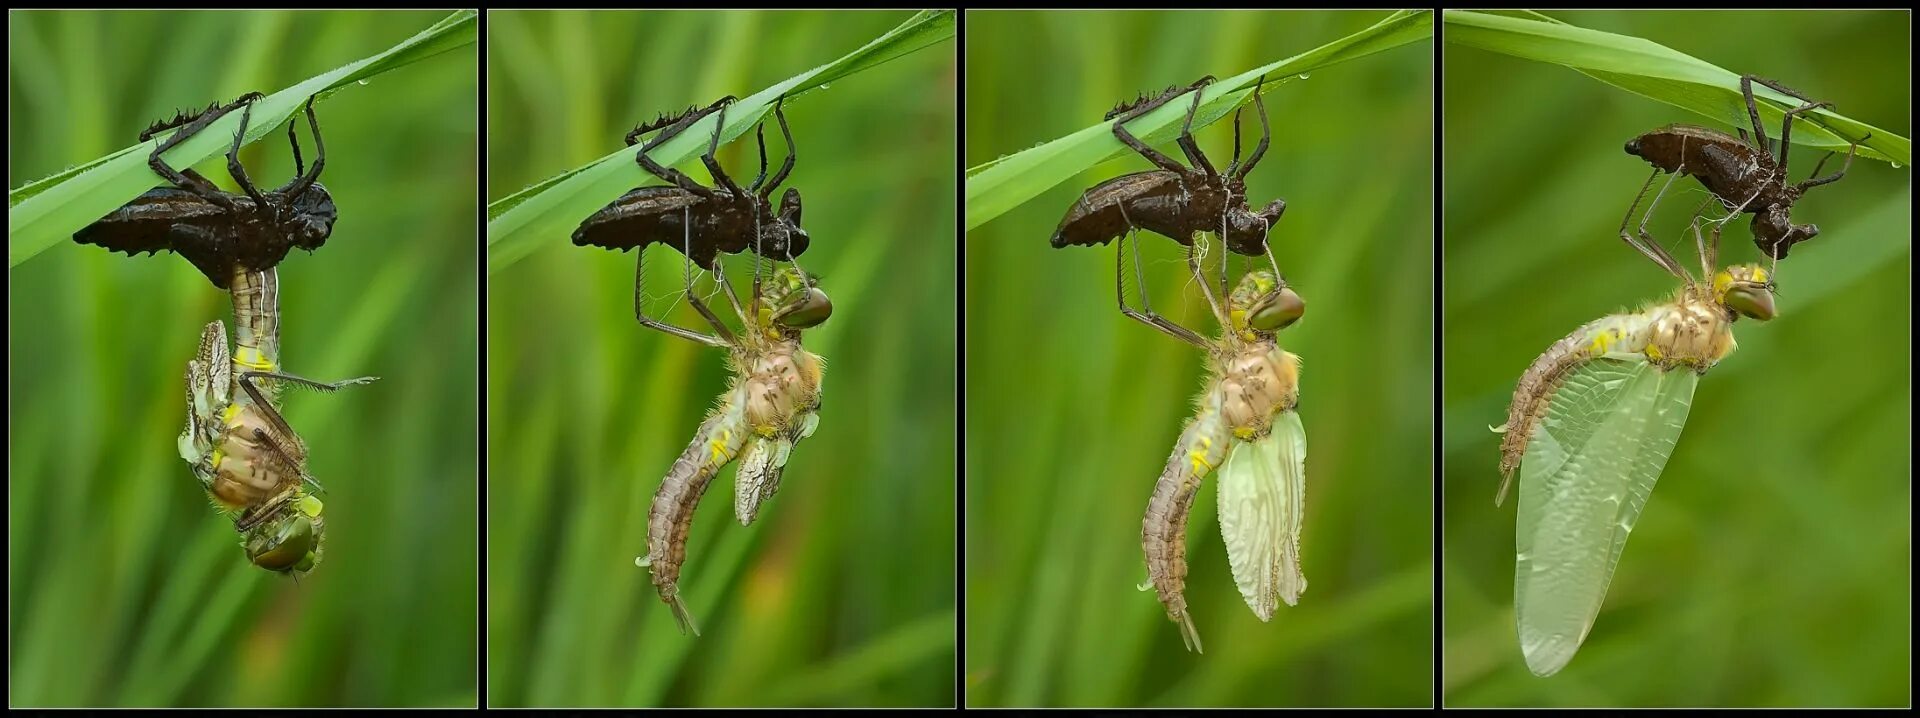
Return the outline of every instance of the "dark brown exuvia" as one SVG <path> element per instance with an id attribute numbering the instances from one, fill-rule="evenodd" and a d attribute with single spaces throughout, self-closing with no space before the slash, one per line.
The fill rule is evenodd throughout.
<path id="1" fill-rule="evenodd" d="M 1657 261 L 1663 261 L 1647 250 L 1645 225 L 1666 189 L 1664 185 L 1640 223 L 1640 242 L 1636 242 L 1626 231 L 1639 200 L 1661 172 L 1692 175 L 1732 211 L 1754 214 L 1751 227 L 1755 245 L 1771 259 L 1785 258 L 1793 244 L 1813 238 L 1819 231 L 1816 224 L 1795 225 L 1790 222 L 1790 210 L 1808 189 L 1840 180 L 1849 169 L 1862 138 L 1852 142 L 1843 168 L 1829 176 L 1818 175 L 1831 153 L 1821 159 L 1807 180 L 1788 185 L 1788 153 L 1793 120 L 1797 115 L 1833 104 L 1815 101 L 1776 82 L 1751 75 L 1743 75 L 1741 85 L 1752 133 L 1739 129 L 1737 138 L 1719 130 L 1677 123 L 1641 135 L 1626 143 L 1625 152 L 1649 161 L 1656 168 L 1629 209 L 1620 229 L 1622 239 Z M 1771 141 L 1760 118 L 1752 86 L 1756 82 L 1803 101 L 1802 105 L 1784 112 L 1779 143 Z"/>
<path id="2" fill-rule="evenodd" d="M 637 150 L 636 161 L 644 170 L 672 184 L 635 188 L 581 222 L 571 237 L 574 244 L 626 251 L 656 242 L 677 248 L 702 269 L 713 269 L 719 253 L 735 254 L 749 251 L 769 259 L 788 261 L 806 251 L 810 239 L 801 226 L 801 197 L 797 188 L 787 188 L 776 211 L 770 196 L 785 181 L 796 163 L 793 139 L 780 102 L 773 109 L 789 150 L 780 168 L 769 179 L 763 124 L 756 127 L 760 172 L 749 186 L 743 189 L 723 169 L 715 156 L 725 121 L 725 108 L 736 100 L 729 95 L 704 108 L 695 108 L 640 124 L 625 137 L 630 147 L 648 132 L 660 132 Z M 707 151 L 700 157 L 719 188 L 706 187 L 674 168 L 663 166 L 648 156 L 648 152 L 710 114 L 718 113 Z"/>
<path id="3" fill-rule="evenodd" d="M 281 187 L 263 193 L 255 187 L 237 157 L 249 122 L 252 103 L 264 97 L 258 92 L 245 94 L 234 102 L 156 122 L 139 135 L 142 142 L 167 129 L 179 129 L 150 153 L 149 166 L 175 185 L 150 190 L 72 235 L 75 241 L 129 254 L 172 251 L 186 258 L 219 288 L 226 290 L 235 271 L 261 271 L 275 267 L 293 247 L 313 251 L 325 243 L 337 218 L 337 210 L 326 188 L 317 181 L 325 163 L 325 152 L 310 96 L 304 108 L 317 151 L 311 168 L 303 163 L 293 123 L 289 123 L 288 134 L 296 167 L 296 177 Z M 225 193 L 191 168 L 176 170 L 164 162 L 163 153 L 238 107 L 242 109 L 240 127 L 226 155 L 228 172 L 245 194 Z"/>

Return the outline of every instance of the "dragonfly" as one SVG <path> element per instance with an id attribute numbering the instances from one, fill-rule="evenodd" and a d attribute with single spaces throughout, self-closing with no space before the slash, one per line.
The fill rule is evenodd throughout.
<path id="1" fill-rule="evenodd" d="M 1185 596 L 1185 530 L 1190 509 L 1204 478 L 1217 468 L 1221 474 L 1217 493 L 1220 525 L 1234 579 L 1243 599 L 1262 621 L 1270 620 L 1279 602 L 1294 606 L 1307 585 L 1299 563 L 1299 537 L 1304 500 L 1305 432 L 1297 411 L 1300 358 L 1278 346 L 1277 333 L 1297 321 L 1304 313 L 1304 301 L 1279 277 L 1261 269 L 1244 273 L 1223 307 L 1210 301 L 1223 331 L 1207 344 L 1209 377 L 1196 402 L 1196 414 L 1188 420 L 1151 494 L 1140 535 L 1149 573 L 1148 586 L 1155 590 L 1171 621 L 1178 625 L 1188 651 L 1203 652 L 1203 645 L 1189 613 Z"/>
<path id="2" fill-rule="evenodd" d="M 232 520 L 251 564 L 297 578 L 312 572 L 322 557 L 325 537 L 320 485 L 307 469 L 307 446 L 280 412 L 279 390 L 283 384 L 326 392 L 374 381 L 376 376 L 324 383 L 285 372 L 279 362 L 281 312 L 278 264 L 292 248 L 315 249 L 325 241 L 337 215 L 330 196 L 317 180 L 324 163 L 324 147 L 310 97 L 305 110 L 318 152 L 310 171 L 303 163 L 293 125 L 288 126 L 297 174 L 286 186 L 264 193 L 255 188 L 237 159 L 256 92 L 234 101 L 156 123 L 141 134 L 141 142 L 169 128 L 177 131 L 151 151 L 150 166 L 175 186 L 152 189 L 75 234 L 75 241 L 129 254 L 169 251 L 182 255 L 231 297 L 235 328 L 231 349 L 225 324 L 217 319 L 203 328 L 200 344 L 186 371 L 187 425 L 177 442 L 179 452 L 218 510 Z M 176 172 L 160 155 L 234 109 L 241 109 L 241 126 L 227 155 L 229 171 L 245 195 L 226 194 L 189 168 Z"/>
<path id="3" fill-rule="evenodd" d="M 700 634 L 677 584 L 685 561 L 687 539 L 698 503 L 718 471 L 737 460 L 734 513 L 742 526 L 749 526 L 777 490 L 794 445 L 818 429 L 824 359 L 802 347 L 802 332 L 824 323 L 832 313 L 832 301 L 795 259 L 810 243 L 800 226 L 799 190 L 789 187 L 777 211 L 769 199 L 794 166 L 792 136 L 779 103 L 774 112 L 788 144 L 788 157 L 769 182 L 762 124 L 758 128 L 761 174 L 744 189 L 729 179 L 714 157 L 730 96 L 708 106 L 641 124 L 626 136 L 629 146 L 648 131 L 662 131 L 639 149 L 635 160 L 646 170 L 674 186 L 637 188 L 583 221 L 574 234 L 574 243 L 624 251 L 637 248 L 634 302 L 636 320 L 646 328 L 701 345 L 727 349 L 731 382 L 662 480 L 649 511 L 647 554 L 634 559 L 637 566 L 648 569 L 657 594 L 670 608 L 681 633 Z M 713 331 L 711 335 L 646 315 L 644 282 L 646 246 L 657 243 L 678 249 L 683 256 L 684 297 Z M 651 160 L 646 153 L 711 112 L 719 114 L 704 160 L 720 189 L 708 188 Z M 709 273 L 741 325 L 734 331 L 702 300 L 693 283 L 696 267 Z M 726 277 L 722 254 L 753 253 L 753 280 L 744 303 Z M 787 264 L 762 276 L 762 259 Z"/>
<path id="4" fill-rule="evenodd" d="M 1505 423 L 1493 430 L 1502 434 L 1498 506 L 1504 499 L 1517 472 L 1520 481 L 1516 526 L 1515 608 L 1518 639 L 1529 670 L 1540 677 L 1554 675 L 1572 659 L 1594 624 L 1624 546 L 1684 428 L 1698 380 L 1735 350 L 1733 327 L 1740 318 L 1768 321 L 1776 315 L 1774 275 L 1756 263 L 1717 268 L 1720 231 L 1726 220 L 1711 220 L 1711 240 L 1702 234 L 1702 219 L 1696 212 L 1691 228 L 1701 267 L 1697 279 L 1649 236 L 1622 238 L 1681 282 L 1670 297 L 1591 321 L 1553 344 L 1530 365 L 1517 384 Z"/>

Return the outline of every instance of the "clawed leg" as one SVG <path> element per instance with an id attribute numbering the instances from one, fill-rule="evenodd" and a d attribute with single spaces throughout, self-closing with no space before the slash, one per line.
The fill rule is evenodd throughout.
<path id="1" fill-rule="evenodd" d="M 269 429 L 254 428 L 254 439 L 266 446 L 276 455 L 290 472 L 297 473 L 302 479 L 321 491 L 325 490 L 321 484 L 304 470 L 305 451 L 296 433 L 255 382 L 269 380 L 286 383 L 328 393 L 350 386 L 369 384 L 379 377 L 360 377 L 333 382 L 322 382 L 281 372 L 265 371 L 247 371 L 238 376 L 238 384 L 253 402 L 254 408 L 268 421 Z"/>
<path id="2" fill-rule="evenodd" d="M 315 145 L 315 158 L 311 168 L 303 167 L 301 155 L 294 123 L 290 122 L 288 126 L 289 139 L 296 165 L 296 177 L 280 190 L 290 199 L 298 198 L 317 181 L 325 162 L 325 151 L 321 133 L 313 107 L 315 96 L 310 96 L 305 105 L 305 113 Z"/>
<path id="3" fill-rule="evenodd" d="M 707 151 L 701 156 L 701 160 L 708 170 L 716 185 L 723 188 L 736 198 L 746 200 L 750 195 L 729 177 L 718 161 L 716 155 L 725 123 L 726 107 L 721 106 Z"/>
<path id="4" fill-rule="evenodd" d="M 653 148 L 685 131 L 689 126 L 713 112 L 720 111 L 735 99 L 728 95 L 704 109 L 686 114 L 643 144 L 636 154 L 636 162 L 651 174 L 680 188 L 706 199 L 713 199 L 717 193 L 676 169 L 661 165 L 647 155 Z M 633 141 L 638 135 L 630 133 L 629 142 Z"/>
<path id="5" fill-rule="evenodd" d="M 1125 123 L 1166 103 L 1179 94 L 1170 92 L 1159 97 L 1127 110 L 1114 119 L 1112 131 L 1116 138 L 1159 168 L 1173 172 L 1183 178 L 1191 178 L 1195 172 L 1167 155 L 1156 150 L 1139 139 L 1125 128 Z M 1196 94 L 1196 105 L 1198 90 L 1214 80 L 1210 75 L 1202 78 L 1186 90 Z"/>
<path id="6" fill-rule="evenodd" d="M 231 210 L 235 208 L 233 201 L 223 192 L 189 168 L 186 172 L 177 171 L 165 162 L 162 155 L 184 140 L 201 131 L 233 109 L 263 98 L 258 92 L 243 95 L 232 103 L 215 107 L 180 125 L 178 130 L 161 143 L 150 153 L 148 164 L 155 172 L 175 185 L 225 209 Z M 148 128 L 141 136 L 142 141 L 150 138 L 153 132 L 172 128 L 164 123 Z"/>
<path id="7" fill-rule="evenodd" d="M 797 152 L 787 119 L 785 118 L 783 109 L 784 97 L 776 101 L 774 113 L 787 147 L 787 154 L 780 167 L 766 184 L 759 189 L 759 196 L 764 199 L 769 197 L 788 177 L 795 165 L 797 158 Z"/>
<path id="8" fill-rule="evenodd" d="M 239 151 L 244 143 L 246 131 L 250 121 L 251 101 L 243 106 L 241 119 L 233 141 L 226 155 L 229 174 L 246 195 L 253 200 L 255 212 L 266 212 L 270 205 L 251 181 L 239 159 Z"/>
<path id="9" fill-rule="evenodd" d="M 1191 165 L 1208 176 L 1218 176 L 1217 172 L 1200 149 L 1191 133 L 1192 126 L 1201 98 L 1201 89 L 1212 82 L 1213 78 L 1209 77 L 1195 85 L 1192 92 L 1192 100 L 1183 122 L 1181 133 L 1177 142 Z"/>
<path id="10" fill-rule="evenodd" d="M 1260 93 L 1264 83 L 1264 74 L 1254 90 L 1254 102 L 1262 127 L 1262 136 L 1244 165 L 1240 165 L 1232 175 L 1235 179 L 1243 179 L 1262 158 L 1269 146 L 1271 134 L 1271 125 Z M 1238 131 L 1236 120 L 1236 136 Z"/>
<path id="11" fill-rule="evenodd" d="M 1862 143 L 1871 138 L 1871 133 L 1857 141 L 1850 143 L 1849 152 L 1841 169 L 1834 174 L 1823 177 L 1814 176 L 1796 186 L 1797 190 L 1803 192 L 1810 188 L 1834 182 L 1844 177 L 1857 153 L 1858 146 Z M 1823 157 L 1822 161 L 1817 164 L 1813 174 L 1818 175 L 1819 170 L 1823 167 L 1827 158 Z"/>

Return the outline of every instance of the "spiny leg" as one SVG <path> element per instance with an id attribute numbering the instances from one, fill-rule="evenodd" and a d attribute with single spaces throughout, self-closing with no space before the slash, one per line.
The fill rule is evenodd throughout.
<path id="1" fill-rule="evenodd" d="M 1833 106 L 1831 102 L 1810 102 L 1787 111 L 1783 114 L 1781 136 L 1777 159 L 1780 184 L 1785 183 L 1788 172 L 1788 157 L 1791 144 L 1790 139 L 1791 129 L 1795 116 L 1801 113 L 1824 107 L 1829 108 Z"/>
<path id="2" fill-rule="evenodd" d="M 148 163 L 154 171 L 180 188 L 191 192 L 225 209 L 232 210 L 236 206 L 230 197 L 189 168 L 185 173 L 173 169 L 162 157 L 164 153 L 189 137 L 203 130 L 224 115 L 236 108 L 265 97 L 255 91 L 242 96 L 231 103 L 211 108 L 183 125 L 150 153 Z M 149 139 L 155 127 L 142 134 L 142 141 Z"/>
<path id="3" fill-rule="evenodd" d="M 1216 298 L 1206 277 L 1197 252 L 1200 241 L 1197 234 L 1187 248 L 1187 262 L 1193 278 L 1200 286 L 1216 321 L 1222 327 L 1230 327 L 1230 322 L 1220 303 Z"/>
<path id="4" fill-rule="evenodd" d="M 1656 261 L 1684 280 L 1691 281 L 1690 277 L 1679 263 L 1650 233 L 1647 228 L 1652 216 L 1675 180 L 1684 174 L 1684 163 L 1672 173 L 1651 202 L 1647 211 L 1643 214 L 1637 229 L 1637 235 L 1643 245 L 1658 254 Z"/>
<path id="5" fill-rule="evenodd" d="M 744 306 L 729 281 L 719 258 L 716 256 L 711 271 L 717 284 L 721 289 L 730 306 L 745 327 L 751 327 L 752 325 Z M 757 271 L 757 256 L 756 258 L 756 273 Z"/>
<path id="6" fill-rule="evenodd" d="M 764 136 L 764 120 L 756 124 L 755 136 L 759 166 L 755 179 L 747 186 L 750 192 L 757 192 L 761 187 L 766 179 L 768 166 Z"/>
<path id="7" fill-rule="evenodd" d="M 1184 180 L 1194 177 L 1195 171 L 1182 165 L 1178 161 L 1146 144 L 1125 128 L 1125 123 L 1164 104 L 1178 94 L 1170 92 L 1126 111 L 1114 119 L 1112 133 L 1124 144 L 1147 159 L 1156 166 L 1175 173 Z M 1212 81 L 1211 75 L 1203 78 L 1187 89 L 1197 93 L 1199 88 Z"/>
<path id="8" fill-rule="evenodd" d="M 689 303 L 715 330 L 717 334 L 730 345 L 735 339 L 733 334 L 699 297 L 694 286 L 693 263 L 691 258 L 690 229 L 683 239 L 683 273 L 685 280 L 684 291 Z"/>
<path id="9" fill-rule="evenodd" d="M 325 491 L 319 482 L 305 472 L 303 465 L 304 450 L 299 447 L 298 435 L 255 383 L 256 380 L 273 380 L 328 393 L 350 386 L 369 384 L 379 377 L 360 377 L 332 382 L 323 382 L 276 371 L 248 371 L 241 374 L 238 382 L 243 390 L 253 401 L 256 409 L 268 422 L 272 432 L 256 428 L 253 437 L 266 445 L 293 471 L 320 490 Z"/>
<path id="10" fill-rule="evenodd" d="M 661 165 L 647 154 L 660 144 L 680 134 L 697 121 L 731 103 L 735 99 L 727 95 L 703 110 L 688 113 L 643 144 L 636 154 L 636 162 L 651 174 L 705 199 L 713 199 L 718 195 L 712 189 L 701 184 L 677 169 Z M 629 139 L 635 137 L 630 134 Z"/>

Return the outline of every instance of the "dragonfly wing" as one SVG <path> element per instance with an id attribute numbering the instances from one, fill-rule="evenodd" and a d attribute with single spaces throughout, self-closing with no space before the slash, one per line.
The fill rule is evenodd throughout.
<path id="1" fill-rule="evenodd" d="M 1299 565 L 1298 548 L 1304 502 L 1304 460 L 1306 444 L 1302 425 L 1297 412 L 1287 411 L 1278 415 L 1268 436 L 1236 446 L 1221 469 L 1218 494 L 1220 525 L 1235 580 L 1244 600 L 1262 621 L 1270 620 L 1279 600 L 1294 606 L 1307 585 Z"/>
<path id="2" fill-rule="evenodd" d="M 1638 355 L 1609 354 L 1575 367 L 1550 400 L 1545 418 L 1535 426 L 1520 468 L 1515 595 L 1517 633 L 1530 671 L 1541 676 L 1553 675 L 1571 659 L 1593 625 L 1624 545 L 1684 427 L 1699 374 L 1687 369 L 1665 370 Z"/>
<path id="3" fill-rule="evenodd" d="M 751 525 L 757 516 L 760 506 L 776 493 L 792 448 L 799 441 L 811 435 L 818 424 L 818 413 L 810 411 L 797 417 L 791 431 L 769 438 L 753 437 L 742 454 L 741 464 L 736 477 L 736 517 L 743 526 Z"/>

